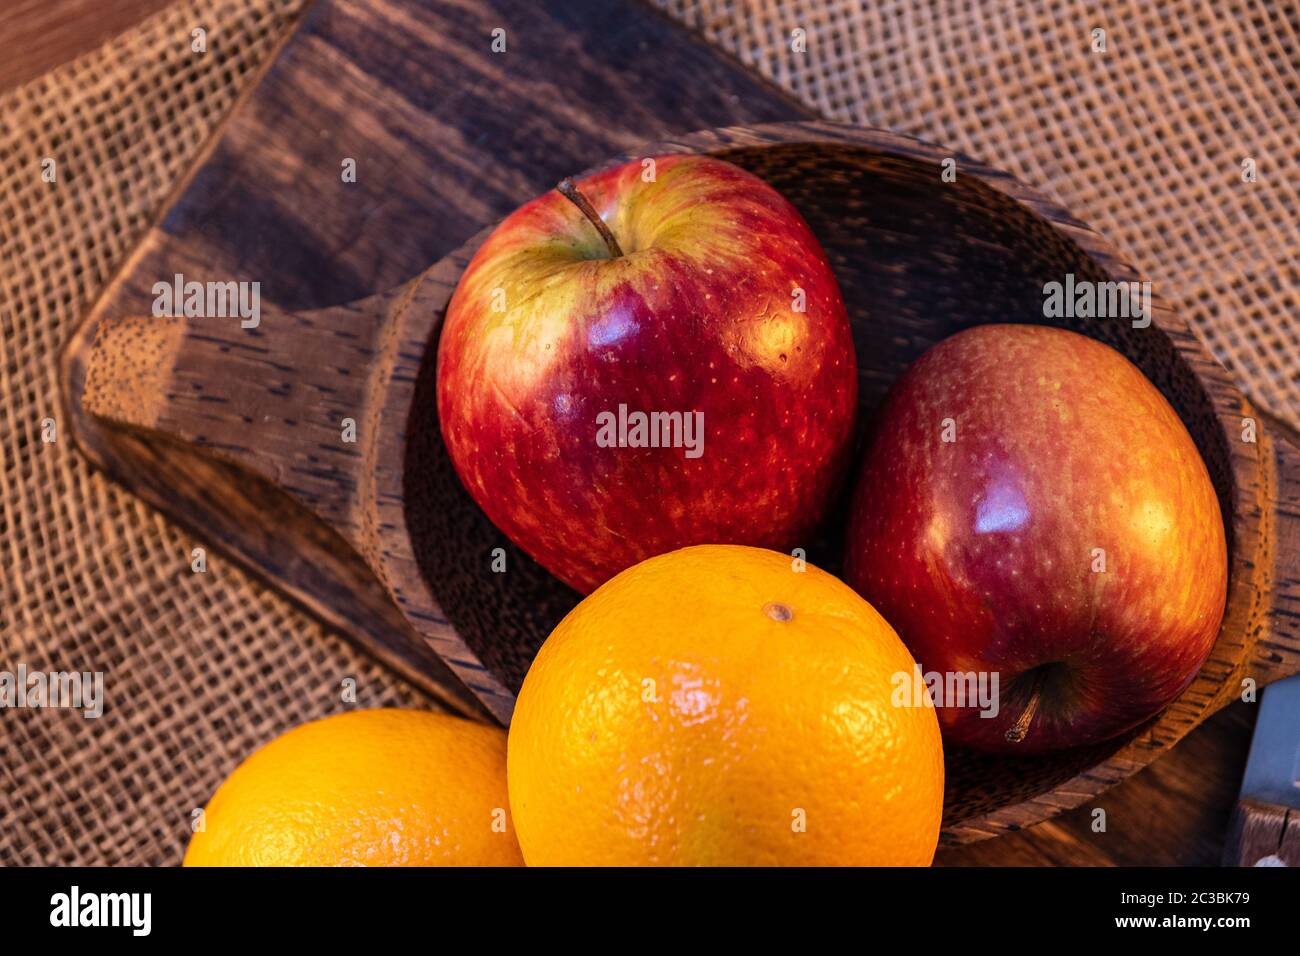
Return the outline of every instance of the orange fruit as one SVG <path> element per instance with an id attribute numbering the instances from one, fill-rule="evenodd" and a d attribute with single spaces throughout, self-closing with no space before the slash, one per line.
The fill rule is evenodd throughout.
<path id="1" fill-rule="evenodd" d="M 508 778 L 512 811 L 525 861 L 536 865 L 928 865 L 936 847 L 942 807 L 944 759 L 933 706 L 894 706 L 896 674 L 915 675 L 915 661 L 888 623 L 852 589 L 831 575 L 774 552 L 747 546 L 694 546 L 646 560 L 611 579 L 576 607 L 549 636 L 524 680 L 509 733 Z"/>
<path id="2" fill-rule="evenodd" d="M 184 859 L 185 866 L 314 865 L 522 865 L 516 838 L 508 822 L 505 777 L 506 736 L 503 730 L 441 714 L 391 709 L 351 711 L 296 727 L 257 750 L 232 772 L 206 805 L 202 830 L 194 833 Z"/>

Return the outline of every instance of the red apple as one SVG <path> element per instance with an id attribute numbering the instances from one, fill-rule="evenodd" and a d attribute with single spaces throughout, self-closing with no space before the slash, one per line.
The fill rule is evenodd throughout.
<path id="1" fill-rule="evenodd" d="M 632 162 L 540 196 L 504 219 L 469 263 L 449 305 L 438 350 L 438 410 L 444 439 L 463 484 L 494 524 L 557 577 L 584 593 L 646 557 L 699 543 L 731 543 L 783 549 L 802 544 L 823 515 L 847 460 L 857 396 L 856 364 L 846 310 L 825 253 L 795 208 L 765 182 L 731 164 L 705 157 L 673 155 Z"/>
<path id="2" fill-rule="evenodd" d="M 1169 403 L 1135 366 L 1110 347 L 1078 334 L 1042 326 L 986 324 L 957 334 L 929 350 L 897 381 L 886 401 L 854 492 L 846 560 L 847 579 L 897 630 L 927 674 L 999 674 L 998 715 L 985 718 L 976 704 L 945 697 L 938 712 L 946 740 L 986 750 L 1032 753 L 1098 742 L 1115 736 L 1155 715 L 1192 681 L 1215 641 L 1225 604 L 1227 569 L 1224 527 L 1214 489 L 1196 446 Z"/>

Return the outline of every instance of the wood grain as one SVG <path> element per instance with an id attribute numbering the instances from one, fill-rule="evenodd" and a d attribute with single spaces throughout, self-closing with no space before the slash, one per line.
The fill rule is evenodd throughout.
<path id="1" fill-rule="evenodd" d="M 101 0 L 6 0 L 0 7 L 0 92 L 15 87 L 94 49 L 176 0 L 116 0 L 106 3 Z"/>
<path id="2" fill-rule="evenodd" d="M 1224 853 L 1224 862 L 1229 865 L 1242 866 L 1300 866 L 1300 810 L 1244 798 L 1237 806 L 1234 812 Z"/>
<path id="3" fill-rule="evenodd" d="M 1257 707 L 1240 701 L 1209 718 L 1169 752 L 1117 786 L 1044 823 L 994 839 L 952 848 L 941 848 L 934 861 L 941 866 L 1213 866 L 1219 864 L 1231 814 L 1239 792 Z"/>

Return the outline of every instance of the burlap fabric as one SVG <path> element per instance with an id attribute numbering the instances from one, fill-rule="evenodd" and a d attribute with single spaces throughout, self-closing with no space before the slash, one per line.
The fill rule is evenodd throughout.
<path id="1" fill-rule="evenodd" d="M 89 469 L 65 440 L 42 442 L 42 420 L 57 416 L 57 350 L 80 313 L 115 269 L 255 69 L 303 6 L 305 0 L 193 0 L 173 7 L 87 57 L 0 98 L 0 652 L 0 669 L 105 671 L 107 709 L 97 721 L 61 709 L 0 712 L 0 863 L 175 863 L 188 837 L 189 816 L 246 752 L 295 723 L 353 706 L 432 706 L 417 693 L 216 556 L 205 575 L 190 573 L 190 538 Z M 1096 4 L 1073 0 L 1021 5 L 944 0 L 862 3 L 851 0 L 657 0 L 665 9 L 831 117 L 899 130 L 965 151 L 1038 186 L 1115 240 L 1187 317 L 1259 404 L 1300 425 L 1300 8 L 1257 1 Z M 187 55 L 189 30 L 199 24 L 226 35 L 204 58 Z M 40 177 L 45 156 L 58 157 L 57 188 Z M 1106 53 L 1092 52 L 1095 28 L 1106 30 Z M 344 679 L 356 680 L 356 704 L 344 700 Z M 1241 178 L 1247 159 L 1254 159 L 1255 182 Z"/>

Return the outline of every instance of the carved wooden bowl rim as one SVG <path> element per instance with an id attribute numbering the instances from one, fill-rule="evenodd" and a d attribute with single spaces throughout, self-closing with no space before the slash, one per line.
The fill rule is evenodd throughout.
<path id="1" fill-rule="evenodd" d="M 1185 692 L 1150 723 L 1119 741 L 1116 751 L 1053 789 L 983 814 L 945 824 L 943 844 L 965 843 L 1037 823 L 1081 803 L 1150 763 L 1218 708 L 1224 683 L 1243 670 L 1250 648 L 1251 582 L 1243 570 L 1254 560 L 1260 536 L 1260 507 L 1252 500 L 1261 490 L 1260 445 L 1234 440 L 1250 407 L 1227 373 L 1165 301 L 1152 292 L 1152 325 L 1172 341 L 1178 358 L 1186 363 L 1208 396 L 1230 460 L 1230 585 L 1224 623 L 1208 662 Z M 362 489 L 373 545 L 371 563 L 411 622 L 498 718 L 507 723 L 514 698 L 448 622 L 414 558 L 403 502 L 403 464 L 400 451 L 413 401 L 418 363 L 433 358 L 444 308 L 466 264 L 497 224 L 493 223 L 413 280 L 401 294 L 384 351 L 375 365 L 388 376 L 368 435 L 389 435 L 389 439 L 372 438 L 371 456 L 370 487 Z M 793 122 L 711 129 L 641 146 L 592 166 L 583 175 L 646 156 L 679 153 L 722 154 L 740 149 L 800 145 L 847 147 L 914 164 L 933 166 L 936 178 L 944 159 L 956 159 L 962 177 L 971 178 L 1026 208 L 1099 266 L 1112 281 L 1141 282 L 1146 278 L 1104 238 L 1059 205 L 1009 175 L 953 151 L 889 131 L 828 122 Z M 1191 711 L 1183 719 L 1166 719 L 1179 704 Z M 1229 664 L 1227 673 L 1209 674 L 1215 661 Z"/>

